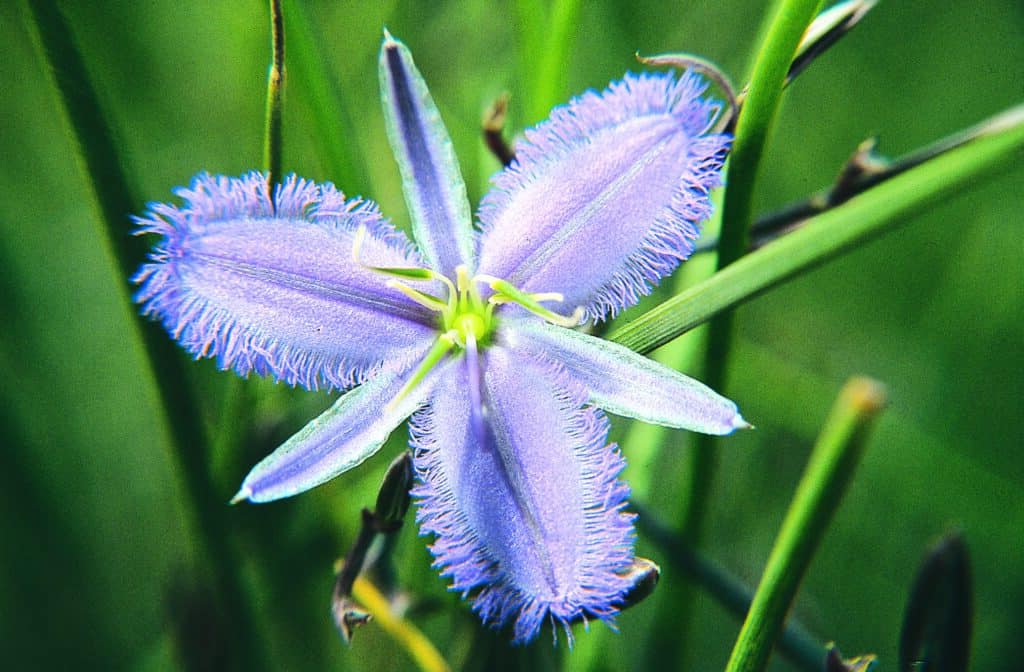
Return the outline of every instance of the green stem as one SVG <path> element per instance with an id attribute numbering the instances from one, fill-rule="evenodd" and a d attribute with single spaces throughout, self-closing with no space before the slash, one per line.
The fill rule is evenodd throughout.
<path id="1" fill-rule="evenodd" d="M 747 95 L 737 120 L 736 133 L 728 163 L 717 264 L 717 269 L 723 269 L 741 257 L 746 252 L 754 188 L 762 157 L 777 110 L 788 71 L 804 31 L 814 18 L 820 0 L 781 0 L 755 61 Z M 688 452 L 687 481 L 682 492 L 678 517 L 683 535 L 689 544 L 697 546 L 702 535 L 707 504 L 717 468 L 716 442 L 711 436 L 697 436 L 692 450 Z M 714 318 L 710 326 L 703 379 L 712 389 L 724 389 L 733 329 L 733 314 L 726 312 Z M 682 620 L 681 630 L 686 630 L 692 598 L 684 587 L 675 598 L 677 613 L 676 621 Z M 677 664 L 684 661 L 682 643 L 687 639 L 674 634 L 674 657 Z M 666 639 L 666 631 L 658 639 Z M 680 604 L 684 611 L 679 615 Z"/>
<path id="2" fill-rule="evenodd" d="M 851 480 L 862 455 L 872 421 L 885 405 L 885 392 L 879 383 L 866 378 L 853 378 L 844 386 L 817 441 L 769 556 L 764 573 L 726 668 L 726 672 L 759 672 L 764 669 L 801 580 L 823 535 Z"/>
<path id="3" fill-rule="evenodd" d="M 985 175 L 1020 158 L 1024 145 L 1024 116 L 1016 115 L 990 133 L 906 171 L 809 220 L 806 225 L 760 248 L 703 282 L 680 293 L 611 334 L 609 338 L 639 352 L 649 352 L 718 314 L 862 244 L 907 222 L 910 216 L 959 193 Z"/>
<path id="4" fill-rule="evenodd" d="M 201 405 L 191 389 L 183 383 L 187 378 L 181 353 L 157 323 L 136 319 L 135 324 L 148 359 L 185 487 L 192 505 L 192 515 L 206 555 L 212 567 L 222 603 L 230 607 L 232 617 L 229 621 L 231 648 L 239 669 L 266 669 L 266 663 L 259 637 L 253 636 L 251 604 L 240 580 L 240 563 L 229 536 L 230 526 L 224 499 L 217 491 L 208 471 L 209 443 L 201 423 Z M 27 0 L 30 28 L 59 96 L 60 105 L 76 145 L 76 155 L 88 180 L 105 239 L 117 263 L 119 278 L 130 278 L 146 255 L 146 245 L 141 239 L 127 235 L 127 215 L 138 207 L 96 93 L 65 17 L 52 0 Z M 119 284 L 126 306 L 131 304 L 127 284 Z"/>
<path id="5" fill-rule="evenodd" d="M 266 116 L 263 161 L 264 169 L 268 175 L 268 181 L 271 185 L 282 180 L 282 148 L 283 144 L 282 131 L 283 92 L 285 73 L 285 45 L 284 24 L 281 4 L 281 0 L 270 0 L 272 47 L 272 60 L 268 73 L 266 107 Z"/>
<path id="6" fill-rule="evenodd" d="M 723 268 L 743 255 L 747 247 L 747 235 L 751 217 L 754 189 L 762 158 L 778 108 L 787 74 L 804 32 L 813 19 L 821 0 L 785 0 L 778 8 L 754 65 L 748 90 L 737 123 L 736 132 L 727 170 L 727 188 L 723 204 L 722 228 L 719 249 L 719 268 Z"/>

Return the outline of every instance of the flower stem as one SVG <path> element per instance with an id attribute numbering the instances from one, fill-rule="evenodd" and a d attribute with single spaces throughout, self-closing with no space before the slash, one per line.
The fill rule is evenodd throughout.
<path id="1" fill-rule="evenodd" d="M 249 597 L 241 583 L 239 559 L 230 541 L 227 511 L 223 497 L 217 492 L 208 470 L 209 442 L 201 423 L 201 407 L 192 390 L 181 382 L 187 380 L 180 351 L 156 323 L 137 319 L 135 323 L 147 356 L 174 448 L 173 454 L 183 475 L 185 488 L 191 501 L 194 524 L 214 573 L 220 600 L 231 608 L 230 631 L 232 656 L 240 669 L 255 670 L 266 669 L 267 663 L 259 637 L 254 636 Z M 137 209 L 139 202 L 134 196 L 99 100 L 65 17 L 52 0 L 27 0 L 30 28 L 57 91 L 61 108 L 76 144 L 76 154 L 88 179 L 105 237 L 117 265 L 119 278 L 128 278 L 145 257 L 145 245 L 141 239 L 127 235 L 127 214 Z M 120 287 L 126 305 L 130 303 L 127 285 L 121 282 Z"/>
<path id="2" fill-rule="evenodd" d="M 765 666 L 801 580 L 819 543 L 851 480 L 861 457 L 872 421 L 886 404 L 885 392 L 880 384 L 868 378 L 852 378 L 843 388 L 817 441 L 769 556 L 764 573 L 726 668 L 726 672 L 760 672 Z"/>
<path id="3" fill-rule="evenodd" d="M 268 182 L 272 185 L 276 182 L 280 182 L 282 177 L 282 118 L 285 69 L 284 59 L 285 49 L 284 21 L 280 0 L 270 0 L 272 48 L 272 60 L 268 73 L 266 107 L 266 115 L 263 160 L 264 169 L 268 174 Z"/>

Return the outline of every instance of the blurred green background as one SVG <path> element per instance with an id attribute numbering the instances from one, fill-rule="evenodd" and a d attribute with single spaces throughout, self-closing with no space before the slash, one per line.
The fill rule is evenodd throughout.
<path id="1" fill-rule="evenodd" d="M 980 670 L 1015 669 L 1024 617 L 1024 238 L 1021 219 L 1024 166 L 946 202 L 892 233 L 741 308 L 728 392 L 758 429 L 722 441 L 703 552 L 754 585 L 819 426 L 845 377 L 864 372 L 885 382 L 892 396 L 854 483 L 806 577 L 793 614 L 821 641 L 835 641 L 845 653 L 877 652 L 884 670 L 895 670 L 897 637 L 909 586 L 924 549 L 943 531 L 962 528 L 972 555 L 976 594 L 973 667 Z M 21 3 L 0 3 L 0 157 L 0 381 L 0 637 L 6 669 L 177 669 L 176 640 L 214 652 L 223 618 L 208 608 L 208 568 L 196 542 L 196 511 L 187 499 L 125 293 L 53 89 L 30 37 Z M 1024 9 L 1018 0 L 963 2 L 888 1 L 787 91 L 757 194 L 757 211 L 767 212 L 827 184 L 860 140 L 877 134 L 883 154 L 899 155 L 992 115 L 1024 98 Z M 488 2 L 308 2 L 299 3 L 340 106 L 329 107 L 291 62 L 285 102 L 285 169 L 374 198 L 399 224 L 408 221 L 378 106 L 376 59 L 383 25 L 410 46 L 452 133 L 474 203 L 497 166 L 478 138 L 481 112 L 502 90 L 512 92 L 511 127 L 531 124 L 528 69 L 514 4 Z M 269 30 L 266 1 L 63 3 L 143 210 L 145 201 L 166 201 L 199 170 L 234 175 L 260 167 Z M 412 663 L 378 627 L 361 629 L 351 647 L 342 645 L 328 615 L 333 562 L 349 544 L 399 441 L 358 470 L 291 501 L 230 509 L 230 542 L 245 558 L 237 570 L 253 597 L 255 634 L 268 669 L 404 670 Z M 559 100 L 638 69 L 632 54 L 683 50 L 709 57 L 740 82 L 749 64 L 765 8 L 742 0 L 675 2 L 583 2 L 561 73 Z M 225 417 L 223 399 L 233 377 L 207 361 L 187 367 L 211 428 L 240 438 L 213 455 L 213 477 L 225 505 L 250 466 L 331 400 L 250 380 L 245 417 Z M 405 525 L 395 559 L 402 585 L 440 605 L 411 616 L 456 667 L 478 657 L 479 630 L 466 604 L 446 591 L 412 525 Z M 577 652 L 557 651 L 568 669 L 643 669 L 659 656 L 648 636 L 661 592 L 620 617 L 618 635 L 580 634 Z M 685 669 L 722 669 L 740 625 L 704 593 L 694 594 Z M 668 518 L 690 438 L 676 433 L 662 460 L 632 464 L 630 470 L 653 469 L 651 505 Z M 664 565 L 663 584 L 683 582 L 660 550 L 641 537 L 638 551 Z"/>

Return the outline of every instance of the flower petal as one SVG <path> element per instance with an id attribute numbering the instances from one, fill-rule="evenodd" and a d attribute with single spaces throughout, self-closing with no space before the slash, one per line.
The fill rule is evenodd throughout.
<path id="1" fill-rule="evenodd" d="M 380 266 L 417 266 L 420 262 L 404 235 L 394 230 L 370 201 L 347 200 L 330 184 L 320 186 L 291 176 L 270 200 L 264 175 L 253 173 L 238 179 L 197 175 L 191 187 L 177 192 L 187 202 L 180 208 L 164 204 L 152 204 L 147 218 L 138 220 L 142 230 L 165 236 L 133 279 L 141 286 L 135 297 L 147 315 L 155 316 L 182 345 L 197 357 L 216 357 L 221 368 L 232 368 L 243 375 L 253 371 L 312 389 L 324 386 L 345 388 L 361 381 L 385 360 L 405 361 L 420 356 L 434 337 L 434 314 L 385 285 L 385 278 L 356 263 L 352 257 L 354 231 L 361 225 L 368 229 L 361 251 L 365 263 Z"/>
<path id="2" fill-rule="evenodd" d="M 699 98 L 706 86 L 698 76 L 687 73 L 677 80 L 672 74 L 629 76 L 599 94 L 590 92 L 553 111 L 551 118 L 530 131 L 516 147 L 517 161 L 496 176 L 479 212 L 482 226 L 479 272 L 502 278 L 525 291 L 563 293 L 568 310 L 584 305 L 590 318 L 603 318 L 635 303 L 691 253 L 699 223 L 711 214 L 709 191 L 721 183 L 720 170 L 729 141 L 728 136 L 704 134 L 717 112 L 718 104 Z"/>
<path id="3" fill-rule="evenodd" d="M 590 392 L 589 401 L 608 412 L 654 424 L 718 435 L 728 434 L 739 428 L 750 427 L 740 415 L 735 404 L 697 381 L 613 342 L 532 319 L 508 320 L 503 325 L 503 340 L 512 347 L 539 358 L 547 357 L 562 363 L 577 382 Z"/>
<path id="4" fill-rule="evenodd" d="M 416 367 L 383 370 L 358 387 L 344 394 L 326 411 L 309 423 L 251 470 L 233 501 L 267 502 L 297 494 L 323 483 L 358 465 L 378 451 L 394 429 L 425 401 L 439 376 L 443 377 L 451 362 L 443 362 L 396 403 L 392 403 Z"/>
<path id="5" fill-rule="evenodd" d="M 380 82 L 387 133 L 402 176 L 403 188 L 410 213 L 414 237 L 432 268 L 452 278 L 456 265 L 472 263 L 473 241 L 471 215 L 465 186 L 447 130 L 406 45 L 386 34 L 380 58 Z"/>
<path id="6" fill-rule="evenodd" d="M 446 379 L 439 382 L 429 405 L 409 421 L 415 452 L 414 462 L 421 484 L 415 488 L 421 532 L 437 536 L 431 550 L 455 590 L 475 593 L 474 608 L 485 622 L 498 626 L 514 621 L 514 638 L 521 642 L 534 638 L 545 619 L 565 624 L 579 618 L 611 619 L 631 582 L 620 573 L 632 562 L 632 516 L 623 512 L 629 489 L 616 478 L 625 464 L 615 446 L 605 446 L 608 424 L 601 412 L 581 405 L 586 395 L 559 366 L 537 361 L 497 345 L 482 353 L 486 434 L 482 445 L 472 427 L 466 367 L 453 367 Z"/>

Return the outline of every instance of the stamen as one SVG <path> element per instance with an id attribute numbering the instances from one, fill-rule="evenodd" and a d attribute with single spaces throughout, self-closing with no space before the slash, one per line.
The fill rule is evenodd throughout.
<path id="1" fill-rule="evenodd" d="M 438 337 L 431 349 L 425 356 L 416 370 L 392 400 L 388 402 L 384 409 L 385 414 L 392 412 L 401 401 L 412 391 L 455 345 L 455 331 L 449 331 Z"/>
<path id="2" fill-rule="evenodd" d="M 442 274 L 428 268 L 408 267 L 382 267 L 374 266 L 364 263 L 360 257 L 362 246 L 366 236 L 366 225 L 361 225 L 354 235 L 352 252 L 354 263 L 366 269 L 383 274 L 414 281 L 429 281 L 434 280 L 443 282 L 447 287 L 451 295 L 455 295 L 456 289 L 449 279 Z"/>
<path id="3" fill-rule="evenodd" d="M 415 289 L 396 279 L 391 279 L 385 282 L 385 286 L 399 291 L 415 302 L 435 312 L 443 312 L 448 309 L 448 304 L 442 300 L 430 294 Z"/>
<path id="4" fill-rule="evenodd" d="M 514 303 L 556 325 L 571 328 L 579 325 L 583 318 L 585 311 L 583 307 L 577 307 L 570 317 L 560 315 L 541 305 L 539 301 L 561 301 L 564 297 L 559 293 L 541 293 L 533 294 L 522 291 L 506 281 L 486 275 L 478 275 L 477 279 L 488 283 L 497 293 L 488 299 L 489 304 L 496 305 L 506 303 Z"/>
<path id="5" fill-rule="evenodd" d="M 361 248 L 366 235 L 366 229 L 365 225 L 360 225 L 353 238 L 352 257 L 354 262 L 358 265 L 363 266 L 360 257 Z"/>
<path id="6" fill-rule="evenodd" d="M 455 268 L 456 274 L 456 280 L 459 292 L 459 297 L 460 301 L 468 301 L 474 310 L 480 310 L 483 306 L 482 300 L 476 290 L 475 283 L 476 278 L 471 278 L 469 274 L 469 268 L 464 264 L 460 264 Z"/>

